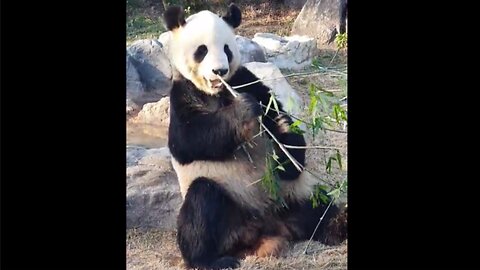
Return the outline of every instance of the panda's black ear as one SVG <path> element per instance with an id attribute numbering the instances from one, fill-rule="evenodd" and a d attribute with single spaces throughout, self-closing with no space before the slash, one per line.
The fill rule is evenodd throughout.
<path id="1" fill-rule="evenodd" d="M 169 30 L 173 30 L 178 28 L 181 26 L 185 25 L 186 21 L 185 20 L 185 16 L 183 8 L 179 6 L 170 6 L 164 13 L 164 20 L 166 24 L 167 29 Z"/>
<path id="2" fill-rule="evenodd" d="M 236 28 L 240 25 L 241 21 L 241 12 L 240 10 L 235 4 L 231 3 L 228 8 L 227 13 L 221 18 L 228 24 L 234 28 Z"/>

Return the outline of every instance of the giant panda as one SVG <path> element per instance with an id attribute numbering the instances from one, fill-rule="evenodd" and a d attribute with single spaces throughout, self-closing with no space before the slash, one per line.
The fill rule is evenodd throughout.
<path id="1" fill-rule="evenodd" d="M 218 15 L 206 10 L 193 14 L 186 19 L 182 7 L 171 6 L 164 13 L 165 25 L 172 34 L 169 45 L 172 65 L 175 71 L 173 85 L 170 95 L 170 119 L 168 139 L 168 146 L 172 155 L 172 165 L 177 175 L 183 200 L 177 220 L 177 242 L 183 259 L 187 267 L 199 269 L 213 269 L 236 268 L 240 266 L 240 259 L 247 255 L 264 256 L 278 256 L 290 241 L 305 240 L 311 236 L 320 218 L 326 209 L 326 204 L 313 209 L 310 197 L 317 182 L 314 178 L 297 170 L 287 157 L 272 140 L 269 134 L 260 132 L 259 118 L 281 143 L 298 146 L 306 146 L 304 136 L 288 130 L 293 119 L 282 113 L 282 100 L 277 100 L 279 111 L 271 109 L 267 112 L 264 105 L 268 104 L 271 94 L 270 89 L 260 82 L 238 89 L 239 95 L 235 99 L 216 76 L 221 76 L 229 85 L 236 86 L 255 81 L 259 78 L 240 64 L 240 54 L 235 41 L 234 30 L 241 23 L 241 11 L 236 5 L 230 4 L 225 15 Z M 346 211 L 332 204 L 313 238 L 327 244 L 337 244 L 346 239 Z M 277 199 L 258 181 L 265 174 L 267 158 L 274 151 L 285 170 L 274 171 L 279 178 Z M 289 149 L 290 154 L 301 164 L 305 166 L 305 149 Z M 283 203 L 278 203 L 278 198 L 283 198 Z"/>

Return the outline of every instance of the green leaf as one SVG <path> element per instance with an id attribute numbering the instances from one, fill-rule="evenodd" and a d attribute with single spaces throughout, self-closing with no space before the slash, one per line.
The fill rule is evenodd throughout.
<path id="1" fill-rule="evenodd" d="M 328 112 L 327 99 L 327 95 L 323 92 L 319 92 L 318 97 L 318 99 L 320 102 L 321 107 L 323 112 L 326 113 Z"/>
<path id="2" fill-rule="evenodd" d="M 296 104 L 296 103 L 292 97 L 290 96 L 289 96 L 285 105 L 285 110 L 288 112 L 292 111 L 292 110 Z"/>
<path id="3" fill-rule="evenodd" d="M 281 165 L 279 165 L 275 168 L 280 170 L 282 171 L 285 171 L 285 168 Z"/>
<path id="4" fill-rule="evenodd" d="M 342 169 L 343 169 L 342 165 L 342 161 L 340 160 L 342 160 L 341 155 L 339 150 L 337 150 L 336 157 L 336 159 L 341 170 Z"/>
<path id="5" fill-rule="evenodd" d="M 315 116 L 315 114 L 317 103 L 317 97 L 314 84 L 310 84 L 309 91 L 310 103 L 308 109 L 309 114 L 313 116 Z"/>
<path id="6" fill-rule="evenodd" d="M 340 189 L 335 189 L 326 194 L 329 196 L 333 196 L 334 198 L 338 198 L 340 195 Z"/>
<path id="7" fill-rule="evenodd" d="M 331 173 L 332 165 L 332 160 L 336 160 L 336 158 L 334 157 L 329 157 L 329 158 L 326 165 L 326 170 L 329 175 Z"/>
<path id="8" fill-rule="evenodd" d="M 311 125 L 312 131 L 312 133 L 314 137 L 318 134 L 319 130 L 323 130 L 324 128 L 323 122 L 323 118 L 319 117 L 315 117 L 317 118 L 313 118 L 312 123 L 312 127 Z"/>
<path id="9" fill-rule="evenodd" d="M 340 109 L 341 111 L 339 104 L 334 104 L 333 107 L 333 116 L 337 123 L 338 124 L 340 124 L 341 118 L 341 114 Z"/>
<path id="10" fill-rule="evenodd" d="M 311 199 L 313 208 L 319 207 L 320 203 L 326 204 L 328 203 L 330 199 L 325 195 L 327 192 L 327 187 L 322 185 L 316 185 L 312 194 L 310 198 Z"/>
<path id="11" fill-rule="evenodd" d="M 289 128 L 290 132 L 302 135 L 303 134 L 306 132 L 302 130 L 299 126 L 302 122 L 299 120 L 297 120 L 295 121 L 291 124 Z"/>

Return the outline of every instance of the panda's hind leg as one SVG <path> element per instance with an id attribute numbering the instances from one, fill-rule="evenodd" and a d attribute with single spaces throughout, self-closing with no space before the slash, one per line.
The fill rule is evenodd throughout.
<path id="1" fill-rule="evenodd" d="M 237 258 L 229 256 L 227 252 L 228 246 L 234 244 L 227 242 L 231 224 L 231 216 L 237 212 L 235 204 L 223 188 L 214 181 L 210 179 L 201 177 L 193 181 L 187 192 L 177 220 L 177 241 L 183 258 L 188 267 L 200 269 L 213 269 L 236 268 L 240 266 L 240 262 Z"/>

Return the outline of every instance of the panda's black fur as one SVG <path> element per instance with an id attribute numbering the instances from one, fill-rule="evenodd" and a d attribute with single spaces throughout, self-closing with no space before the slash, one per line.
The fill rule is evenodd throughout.
<path id="1" fill-rule="evenodd" d="M 275 255 L 290 240 L 306 240 L 311 236 L 319 219 L 326 209 L 326 204 L 314 209 L 310 200 L 285 200 L 288 207 L 282 207 L 274 203 L 264 208 L 240 199 L 228 184 L 230 179 L 219 180 L 203 176 L 199 176 L 192 180 L 184 194 L 184 201 L 177 220 L 177 241 L 184 260 L 188 267 L 203 269 L 220 269 L 239 266 L 239 258 L 251 254 L 262 256 Z M 174 81 L 170 97 L 170 120 L 168 146 L 177 166 L 187 166 L 200 162 L 206 162 L 207 166 L 221 166 L 226 161 L 235 164 L 236 154 L 240 155 L 239 146 L 250 139 L 258 129 L 252 127 L 258 117 L 266 112 L 260 103 L 266 105 L 270 99 L 270 89 L 261 82 L 237 89 L 241 96 L 235 98 L 225 89 L 214 95 L 210 95 L 200 90 L 190 81 L 179 75 Z M 346 238 L 345 213 L 333 204 L 318 229 L 314 238 L 328 244 L 338 244 Z M 288 115 L 280 114 L 274 109 L 270 109 L 262 118 L 263 122 L 280 142 L 290 145 L 306 146 L 304 136 L 285 129 L 293 122 Z M 278 159 L 285 169 L 277 174 L 282 181 L 293 183 L 299 181 L 300 173 L 281 150 L 275 147 Z M 259 80 L 254 74 L 244 67 L 240 67 L 226 82 L 232 86 L 239 85 Z M 165 19 L 170 28 L 185 24 L 183 17 L 175 16 L 179 11 L 172 7 L 166 11 Z M 241 19 L 238 8 L 230 6 L 229 13 L 222 18 L 234 28 L 239 25 Z M 301 164 L 305 166 L 305 149 L 289 149 L 290 154 Z M 253 153 L 261 156 L 267 154 L 263 148 L 262 153 Z M 280 110 L 283 110 L 281 102 L 277 101 Z M 214 172 L 216 168 L 209 168 Z"/>

